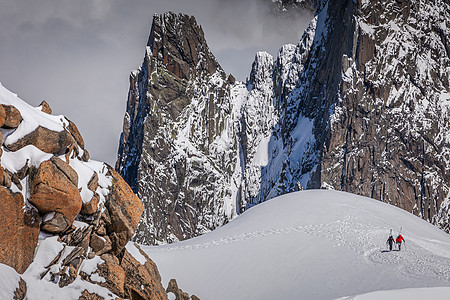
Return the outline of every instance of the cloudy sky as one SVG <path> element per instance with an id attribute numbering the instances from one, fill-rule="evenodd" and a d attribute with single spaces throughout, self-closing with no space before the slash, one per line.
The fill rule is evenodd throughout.
<path id="1" fill-rule="evenodd" d="M 210 48 L 227 73 L 232 73 L 238 80 L 244 80 L 248 74 L 256 51 L 263 50 L 275 55 L 280 46 L 286 43 L 297 43 L 312 16 L 307 14 L 277 16 L 270 14 L 262 0 L 61 0 L 0 0 L 0 82 L 7 88 L 32 105 L 37 106 L 45 99 L 53 110 L 53 114 L 63 114 L 77 125 L 84 138 L 92 158 L 115 165 L 119 137 L 122 130 L 123 115 L 125 111 L 130 71 L 141 66 L 150 29 L 153 14 L 171 11 L 194 15 L 203 29 Z"/>

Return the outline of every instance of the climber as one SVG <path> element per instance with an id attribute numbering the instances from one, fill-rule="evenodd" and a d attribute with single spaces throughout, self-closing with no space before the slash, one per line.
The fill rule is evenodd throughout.
<path id="1" fill-rule="evenodd" d="M 393 237 L 391 233 L 386 243 L 389 247 L 389 251 L 392 251 L 393 246 L 394 242 L 394 238 Z"/>
<path id="2" fill-rule="evenodd" d="M 405 241 L 402 235 L 400 234 L 399 234 L 396 239 L 396 242 L 398 246 L 398 249 L 400 252 L 401 248 L 402 241 L 405 242 Z"/>

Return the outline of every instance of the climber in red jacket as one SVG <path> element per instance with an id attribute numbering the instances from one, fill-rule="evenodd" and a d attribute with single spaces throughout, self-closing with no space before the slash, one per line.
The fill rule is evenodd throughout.
<path id="1" fill-rule="evenodd" d="M 398 246 L 398 249 L 400 252 L 401 248 L 402 241 L 405 242 L 405 241 L 401 234 L 399 234 L 396 239 L 396 242 Z"/>

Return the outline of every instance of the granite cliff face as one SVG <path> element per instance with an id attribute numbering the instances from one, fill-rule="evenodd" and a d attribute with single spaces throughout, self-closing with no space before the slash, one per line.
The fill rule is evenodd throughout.
<path id="1" fill-rule="evenodd" d="M 421 217 L 449 231 L 448 213 L 449 199 L 449 145 L 450 137 L 448 133 L 450 126 L 448 115 L 450 83 L 449 79 L 450 63 L 449 47 L 450 25 L 450 4 L 433 1 L 398 1 L 394 3 L 387 2 L 382 5 L 374 2 L 364 1 L 352 8 L 356 17 L 353 22 L 354 30 L 349 35 L 349 40 L 353 39 L 352 48 L 343 52 L 341 72 L 336 99 L 333 103 L 329 134 L 324 149 L 320 166 L 322 185 L 367 196 L 396 205 Z"/>
<path id="2" fill-rule="evenodd" d="M 155 47 L 177 32 L 185 40 L 195 40 L 189 35 L 200 30 L 188 30 L 179 24 L 189 24 L 190 17 L 170 14 L 155 17 L 144 63 L 140 70 L 132 73 L 130 91 L 117 169 L 144 201 L 148 221 L 140 227 L 137 239 L 144 243 L 169 242 L 194 236 L 221 225 L 249 207 L 279 195 L 301 189 L 324 188 L 342 190 L 370 197 L 396 205 L 416 214 L 448 231 L 450 140 L 448 110 L 450 99 L 449 4 L 432 1 L 388 1 L 316 1 L 317 12 L 298 44 L 282 46 L 276 58 L 262 51 L 256 55 L 248 82 L 243 83 L 227 78 L 208 49 L 195 64 L 190 62 L 189 56 L 170 54 L 181 59 L 176 67 L 162 49 L 172 47 L 182 54 L 198 48 L 207 49 L 203 36 L 197 39 L 198 44 L 185 43 Z M 169 113 L 178 100 L 183 99 L 177 114 Z M 178 87 L 182 87 L 177 97 L 170 97 L 166 94 Z M 167 28 L 158 34 L 152 33 L 156 28 Z"/>
<path id="3" fill-rule="evenodd" d="M 145 204 L 143 218 L 136 235 L 136 240 L 143 243 L 170 242 L 187 238 L 206 232 L 224 224 L 235 214 L 235 195 L 228 187 L 232 185 L 233 172 L 237 159 L 237 147 L 235 125 L 232 120 L 232 108 L 230 86 L 234 81 L 234 77 L 226 75 L 208 48 L 202 30 L 193 17 L 168 13 L 154 17 L 143 65 L 140 69 L 132 73 L 130 79 L 130 88 L 116 169 L 129 183 Z"/>

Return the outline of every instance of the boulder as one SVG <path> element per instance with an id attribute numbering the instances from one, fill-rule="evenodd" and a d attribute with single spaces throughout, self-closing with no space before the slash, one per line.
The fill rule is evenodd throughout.
<path id="1" fill-rule="evenodd" d="M 89 153 L 86 149 L 84 149 L 83 154 L 81 158 L 82 161 L 87 162 L 88 162 L 90 158 L 90 154 Z"/>
<path id="2" fill-rule="evenodd" d="M 80 211 L 82 206 L 82 200 L 77 187 L 78 183 L 78 175 L 67 163 L 56 157 L 52 157 L 50 160 L 42 162 L 38 169 L 32 168 L 30 176 L 30 195 L 29 202 L 35 206 L 42 215 L 51 212 L 60 212 L 66 219 L 68 224 L 71 225 Z"/>
<path id="3" fill-rule="evenodd" d="M 49 220 L 48 221 L 44 221 L 41 226 L 41 229 L 47 232 L 56 234 L 62 232 L 63 232 L 68 229 L 71 225 L 71 224 L 67 218 L 62 213 L 58 212 L 54 212 L 54 216 Z"/>
<path id="4" fill-rule="evenodd" d="M 87 253 L 87 251 L 89 247 L 91 234 L 93 229 L 93 225 L 90 225 L 90 226 L 78 228 L 73 231 L 69 233 L 65 232 L 63 236 L 61 236 L 61 242 L 65 243 L 69 246 L 77 246 L 83 248 Z"/>
<path id="5" fill-rule="evenodd" d="M 109 194 L 105 197 L 105 206 L 108 211 L 110 220 L 106 224 L 107 233 L 110 237 L 112 242 L 113 254 L 118 254 L 133 236 L 141 217 L 144 208 L 142 203 L 138 197 L 133 192 L 129 186 L 115 170 L 111 166 L 107 165 L 108 169 L 108 175 L 112 177 L 112 185 L 110 188 Z"/>
<path id="6" fill-rule="evenodd" d="M 55 273 L 51 273 L 52 281 L 58 281 L 59 287 L 63 287 L 68 285 L 75 281 L 78 274 L 78 271 L 83 261 L 86 257 L 86 250 L 82 247 L 75 247 L 64 259 L 62 262 L 62 266 L 59 272 Z"/>
<path id="7" fill-rule="evenodd" d="M 188 294 L 180 289 L 179 288 L 177 283 L 175 279 L 171 279 L 169 282 L 167 289 L 167 293 L 172 292 L 175 296 L 176 297 L 175 300 L 188 300 L 190 299 L 189 294 Z"/>
<path id="8" fill-rule="evenodd" d="M 184 292 L 179 288 L 176 280 L 175 279 L 171 279 L 169 282 L 167 289 L 166 288 L 167 293 L 172 292 L 175 296 L 176 297 L 175 300 L 201 300 L 195 295 L 189 296 L 189 294 L 185 292 Z"/>
<path id="9" fill-rule="evenodd" d="M 96 254 L 97 255 L 101 255 L 111 250 L 112 249 L 111 245 L 111 241 L 109 237 L 108 236 L 102 237 L 94 233 L 91 236 L 90 242 L 90 246 L 92 249 Z"/>
<path id="10" fill-rule="evenodd" d="M 0 185 L 1 185 L 5 186 L 4 181 L 5 178 L 5 174 L 4 170 L 0 165 Z"/>
<path id="11" fill-rule="evenodd" d="M 101 257 L 105 262 L 99 265 L 96 273 L 105 279 L 105 282 L 97 283 L 98 284 L 105 287 L 112 292 L 120 297 L 124 297 L 125 272 L 119 264 L 118 260 L 115 256 L 108 254 L 103 254 Z"/>
<path id="12" fill-rule="evenodd" d="M 0 263 L 8 265 L 14 268 L 18 273 L 22 273 L 26 270 L 33 259 L 35 247 L 37 246 L 39 231 L 39 216 L 34 209 L 24 209 L 24 201 L 21 193 L 12 193 L 8 188 L 0 187 L 0 222 L 2 230 L 0 232 Z"/>
<path id="13" fill-rule="evenodd" d="M 78 300 L 104 300 L 104 297 L 100 296 L 94 292 L 95 293 L 90 293 L 86 290 L 83 290 L 81 294 L 81 295 Z"/>
<path id="14" fill-rule="evenodd" d="M 42 112 L 46 113 L 51 115 L 52 114 L 52 110 L 47 102 L 44 99 L 44 102 L 43 100 L 39 106 L 40 107 Z"/>
<path id="15" fill-rule="evenodd" d="M 21 278 L 20 277 L 19 286 L 14 292 L 14 295 L 13 300 L 21 300 L 25 299 L 26 294 L 27 290 L 27 286 L 25 281 Z"/>
<path id="16" fill-rule="evenodd" d="M 11 187 L 12 178 L 12 174 L 9 170 L 5 169 L 7 170 L 3 170 L 3 179 L 2 177 L 1 185 L 2 185 L 9 188 Z"/>
<path id="17" fill-rule="evenodd" d="M 84 141 L 76 125 L 71 121 L 66 118 L 66 119 L 69 123 L 68 127 L 66 128 L 70 133 L 73 137 L 79 146 L 83 149 L 84 149 L 85 145 Z"/>
<path id="18" fill-rule="evenodd" d="M 6 105 L 2 105 L 3 108 L 5 112 L 5 120 L 2 126 L 2 127 L 7 128 L 17 128 L 23 119 L 20 113 L 14 106 Z"/>
<path id="19" fill-rule="evenodd" d="M 83 203 L 81 211 L 81 213 L 85 215 L 89 215 L 94 214 L 97 210 L 100 199 L 100 197 L 96 192 L 96 190 L 98 186 L 98 175 L 95 171 L 92 176 L 87 185 L 88 189 L 95 193 L 94 194 L 94 195 L 90 201 L 86 203 Z"/>
<path id="20" fill-rule="evenodd" d="M 145 299 L 152 300 L 167 299 L 167 295 L 161 283 L 161 278 L 159 272 L 155 263 L 141 250 L 137 244 L 134 245 L 144 257 L 146 260 L 145 264 L 143 265 L 125 249 L 123 249 L 121 262 L 120 264 L 126 274 L 125 281 L 125 297 L 132 299 Z"/>
<path id="21" fill-rule="evenodd" d="M 87 215 L 91 215 L 95 213 L 97 210 L 100 199 L 100 197 L 96 192 L 90 201 L 86 203 L 82 203 L 81 214 Z"/>
<path id="22" fill-rule="evenodd" d="M 97 172 L 94 172 L 92 176 L 87 185 L 88 189 L 95 193 L 98 186 L 98 182 L 99 178 Z"/>
<path id="23" fill-rule="evenodd" d="M 6 113 L 4 107 L 3 109 L 3 105 L 0 105 L 0 126 L 1 128 L 4 124 L 6 119 Z"/>
<path id="24" fill-rule="evenodd" d="M 53 154 L 64 153 L 67 148 L 74 143 L 75 140 L 69 132 L 65 130 L 59 132 L 51 130 L 41 126 L 38 126 L 34 131 L 26 135 L 14 143 L 8 144 L 8 140 L 5 141 L 5 147 L 10 151 L 16 151 L 28 145 L 33 145 L 39 149 L 44 152 Z"/>

